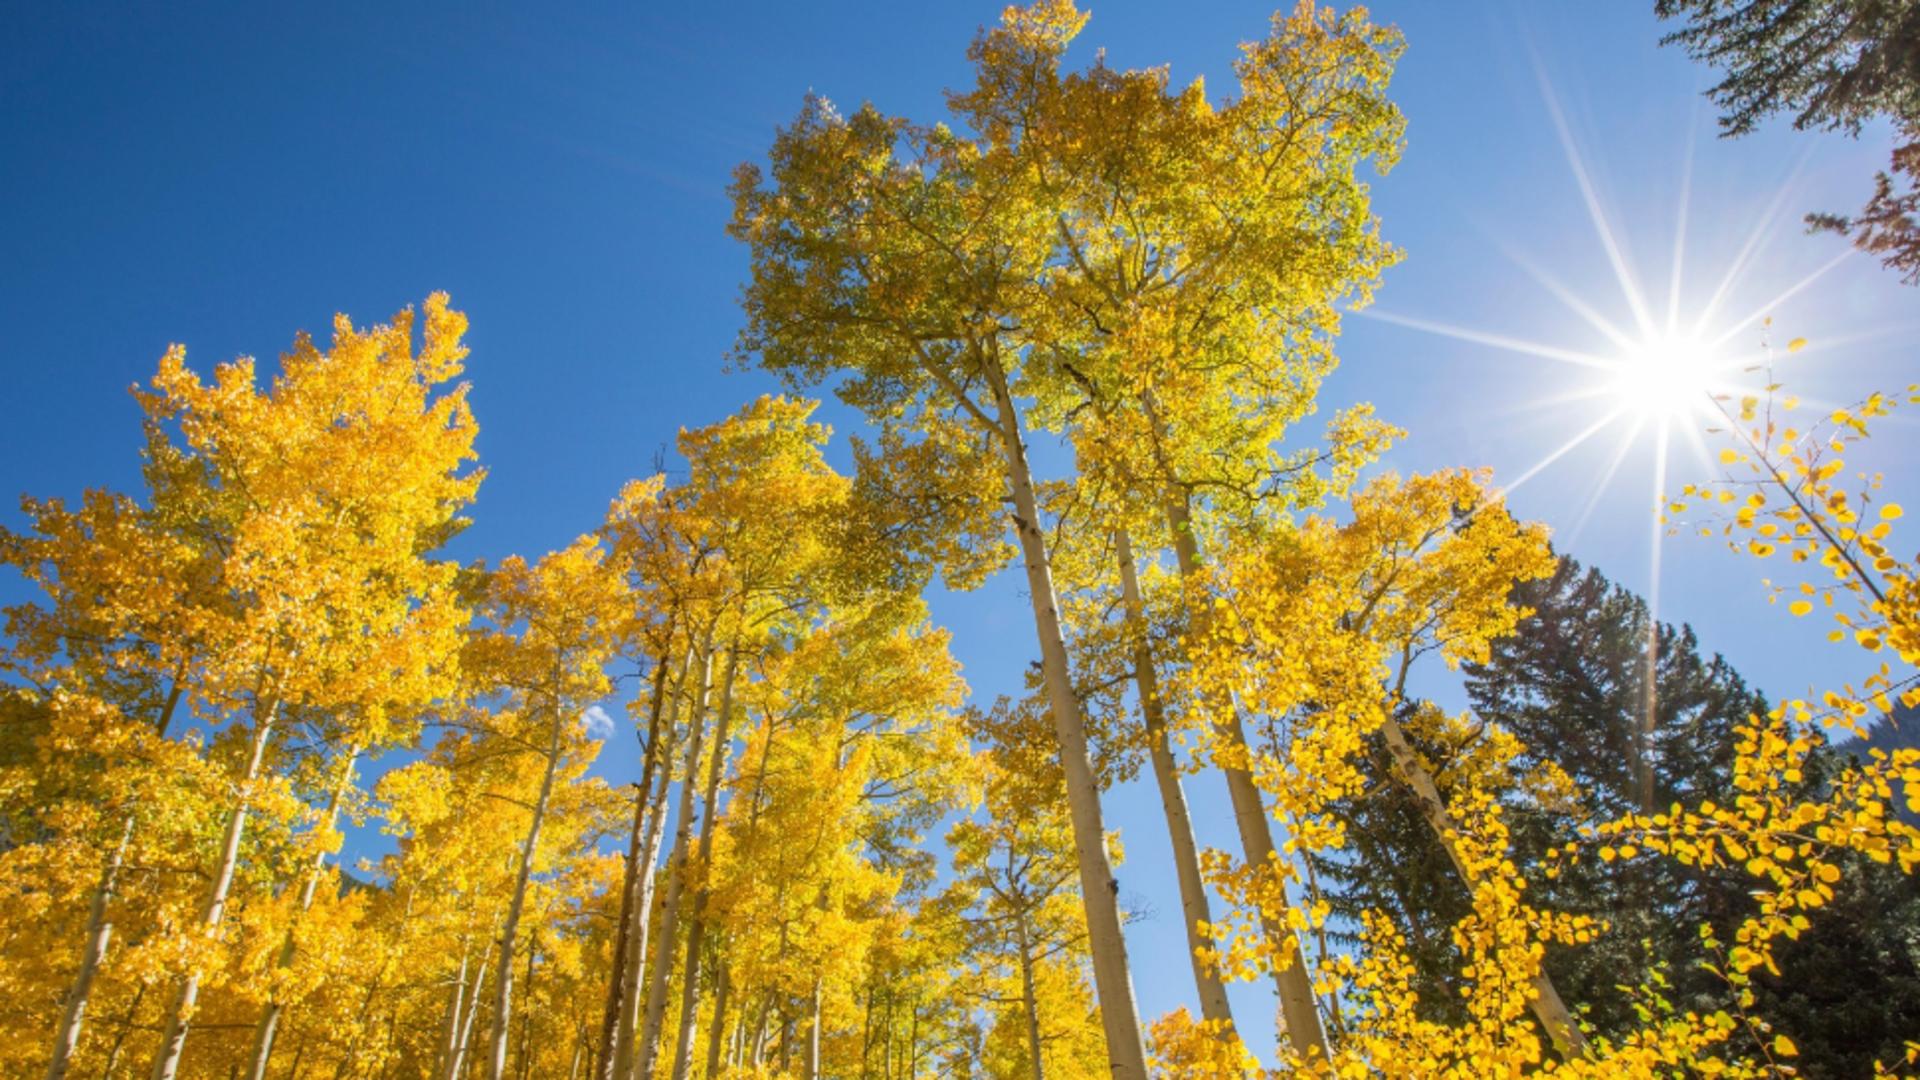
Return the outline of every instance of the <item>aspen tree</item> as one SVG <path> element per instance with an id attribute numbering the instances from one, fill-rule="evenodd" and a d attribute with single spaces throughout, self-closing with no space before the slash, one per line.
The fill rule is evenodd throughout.
<path id="1" fill-rule="evenodd" d="M 967 951 L 978 966 L 978 993 L 994 1021 L 986 1040 L 990 1066 L 997 1075 L 1076 1076 L 1097 1072 L 1102 1060 L 1086 1008 L 1083 970 L 1078 960 L 1085 925 L 1072 887 L 1078 876 L 1072 857 L 1070 827 L 1059 812 L 1057 765 L 1044 760 L 1043 743 L 1032 739 L 1044 723 L 1038 704 L 1009 707 L 1004 702 L 975 721 L 985 783 L 986 818 L 960 822 L 946 833 L 955 878 L 940 900 L 941 908 L 965 927 Z"/>
<path id="2" fill-rule="evenodd" d="M 611 689 L 606 669 L 629 626 L 631 604 L 623 578 L 608 565 L 599 541 L 587 536 L 531 567 L 517 558 L 507 560 L 490 575 L 488 615 L 495 628 L 474 640 L 467 661 L 507 694 L 508 708 L 496 717 L 507 737 L 522 742 L 540 758 L 540 780 L 517 858 L 516 876 L 500 933 L 487 1072 L 489 1080 L 500 1080 L 505 1075 L 515 981 L 514 963 L 521 924 L 556 781 L 571 748 L 582 739 L 582 714 Z"/>
<path id="3" fill-rule="evenodd" d="M 251 359 L 220 366 L 211 385 L 186 370 L 183 349 L 169 351 L 150 390 L 138 394 L 149 424 L 149 477 L 157 511 L 191 523 L 222 553 L 216 594 L 190 616 L 205 628 L 208 661 L 201 694 L 204 705 L 244 719 L 249 733 L 226 826 L 199 922 L 210 947 L 224 920 L 246 825 L 277 719 L 290 706 L 358 709 L 372 732 L 445 693 L 460 614 L 450 595 L 452 567 L 421 554 L 457 527 L 454 515 L 472 496 L 480 476 L 459 471 L 472 456 L 474 430 L 463 387 L 435 396 L 438 385 L 459 374 L 465 321 L 437 294 L 427 302 L 424 346 L 414 353 L 411 311 L 366 333 L 337 317 L 331 351 L 323 354 L 303 335 L 282 361 L 281 373 L 264 395 L 257 388 Z M 207 961 L 190 962 L 163 1020 L 162 1042 L 150 1075 L 159 1080 L 176 1075 Z"/>
<path id="4" fill-rule="evenodd" d="M 1057 377 L 1035 362 L 1022 329 L 1023 285 L 1044 276 L 1052 252 L 1050 206 L 1028 183 L 1012 130 L 987 130 L 970 139 L 946 127 L 918 127 L 865 108 L 845 119 L 823 100 L 812 99 L 771 148 L 770 188 L 757 168 L 743 165 L 736 180 L 733 234 L 749 244 L 754 259 L 740 352 L 800 383 L 840 377 L 839 395 L 890 427 L 936 431 L 951 408 L 974 430 L 974 450 L 1000 460 L 999 488 L 956 493 L 968 502 L 1011 496 L 1010 525 L 1021 551 L 1071 813 L 1101 1008 L 1114 1076 L 1144 1078 L 1145 1058 L 1097 783 L 1089 755 L 1085 718 L 1073 688 L 1019 397 L 1046 400 L 1063 392 Z M 971 53 L 981 84 L 1018 80 L 1055 64 L 1081 20 L 1075 13 L 1046 9 L 1009 11 L 1004 27 L 981 36 Z"/>
<path id="5" fill-rule="evenodd" d="M 735 691 L 743 657 L 751 664 L 769 638 L 789 632 L 819 604 L 817 585 L 832 554 L 833 530 L 843 515 L 849 484 L 828 466 L 821 452 L 829 430 L 809 419 L 818 403 L 763 396 L 721 423 L 681 434 L 680 447 L 690 466 L 682 500 L 701 524 L 701 542 L 711 547 L 723 572 L 732 624 L 713 738 L 701 799 L 700 836 L 689 863 L 694 886 L 681 979 L 682 994 L 670 1070 L 672 1080 L 683 1080 L 689 1070 L 707 928 L 706 912 L 720 785 L 730 762 Z"/>
<path id="6" fill-rule="evenodd" d="M 1349 478 L 1385 436 L 1363 407 L 1334 422 L 1327 449 L 1280 449 L 1290 427 L 1313 411 L 1319 382 L 1331 369 L 1339 303 L 1363 302 L 1396 253 L 1380 240 L 1357 169 L 1367 162 L 1384 171 L 1397 157 L 1402 119 L 1384 93 L 1400 44 L 1397 32 L 1370 24 L 1362 11 L 1338 17 L 1304 6 L 1275 18 L 1269 38 L 1246 45 L 1236 66 L 1240 95 L 1215 107 L 1199 82 L 1174 91 L 1164 69 L 1122 72 L 1103 67 L 1047 81 L 1038 92 L 1020 84 L 986 84 L 963 102 L 976 123 L 1023 123 L 1030 167 L 1057 201 L 1058 273 L 1047 281 L 1047 306 L 1028 325 L 1042 356 L 1070 379 L 1080 396 L 1057 421 L 1071 424 L 1082 472 L 1110 497 L 1161 513 L 1184 577 L 1200 568 L 1193 504 L 1207 499 L 1235 518 L 1311 504 Z M 1268 868 L 1279 858 L 1236 714 L 1222 714 L 1206 749 L 1225 774 L 1247 866 Z M 1312 979 L 1291 932 L 1284 888 L 1274 892 L 1266 933 L 1285 960 L 1274 972 L 1289 1040 L 1302 1058 L 1326 1052 Z"/>

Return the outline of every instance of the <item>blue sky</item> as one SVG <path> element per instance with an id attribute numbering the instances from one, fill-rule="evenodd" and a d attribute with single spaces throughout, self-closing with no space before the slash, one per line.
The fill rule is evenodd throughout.
<path id="1" fill-rule="evenodd" d="M 0 491 L 74 497 L 86 486 L 135 487 L 139 430 L 128 386 L 149 376 L 168 342 L 184 342 L 196 368 L 244 354 L 273 358 L 301 327 L 323 333 L 336 310 L 369 324 L 439 289 L 472 317 L 470 374 L 488 478 L 458 556 L 539 555 L 595 525 L 622 480 L 646 473 L 680 426 L 709 423 L 773 384 L 758 374 L 724 372 L 746 254 L 723 235 L 729 171 L 758 156 L 807 91 L 929 120 L 939 115 L 942 88 L 966 82 L 965 43 L 996 5 L 874 3 L 710 5 L 374 5 L 16 5 L 0 41 L 0 320 L 7 393 L 0 420 Z M 1737 143 L 1714 139 L 1707 72 L 1666 48 L 1647 4 L 1405 3 L 1375 6 L 1409 41 L 1393 90 L 1410 123 L 1404 162 L 1374 188 L 1386 235 L 1407 252 L 1378 295 L 1378 315 L 1349 319 L 1327 405 L 1369 400 L 1412 433 L 1384 464 L 1402 470 L 1482 464 L 1513 480 L 1598 417 L 1594 402 L 1548 402 L 1592 377 L 1562 363 L 1408 327 L 1416 319 L 1604 354 L 1615 348 L 1526 269 L 1533 265 L 1621 326 L 1632 318 L 1565 151 L 1575 146 L 1627 264 L 1664 313 L 1687 162 L 1691 170 L 1677 311 L 1691 319 L 1747 248 L 1715 321 L 1744 346 L 1761 333 L 1735 316 L 1766 311 L 1777 337 L 1813 340 L 1786 373 L 1811 396 L 1838 400 L 1910 378 L 1915 296 L 1865 258 L 1845 259 L 1792 298 L 1771 299 L 1846 249 L 1836 237 L 1803 235 L 1801 212 L 1856 207 L 1888 145 L 1881 131 L 1858 142 L 1773 127 Z M 1756 564 L 1684 536 L 1666 542 L 1659 603 L 1776 697 L 1860 676 L 1854 657 L 1766 606 Z M 1647 592 L 1653 450 L 1615 426 L 1564 455 L 1513 492 L 1517 512 L 1553 525 L 1562 548 Z M 1176 82 L 1200 75 L 1225 93 L 1235 42 L 1263 34 L 1269 9 L 1257 4 L 1097 3 L 1076 55 L 1104 47 L 1115 66 L 1171 65 Z M 1143 1012 L 1156 1015 L 1184 1001 L 1186 975 L 1157 810 L 1147 789 L 1125 788 L 1108 800 L 1131 854 L 1123 885 L 1154 911 L 1129 936 Z M 935 602 L 982 697 L 1012 688 L 1034 648 L 1020 587 L 1006 575 L 975 594 Z M 1206 842 L 1228 845 L 1223 793 L 1202 777 L 1191 783 Z M 1915 460 L 1920 434 L 1896 420 L 1875 443 L 1881 465 Z M 1240 1007 L 1256 1034 L 1271 1006 L 1250 989 Z M 1564 141 L 1542 94 L 1545 83 L 1565 116 Z M 831 404 L 825 414 L 844 432 L 858 420 Z M 1624 455 L 1613 483 L 1598 484 L 1617 450 Z M 1673 484 L 1706 474 L 1680 460 Z"/>

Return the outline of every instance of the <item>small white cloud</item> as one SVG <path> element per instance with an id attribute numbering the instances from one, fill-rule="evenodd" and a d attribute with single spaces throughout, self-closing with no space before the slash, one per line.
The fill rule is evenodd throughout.
<path id="1" fill-rule="evenodd" d="M 602 707 L 596 704 L 586 709 L 581 716 L 581 721 L 584 731 L 589 737 L 600 740 L 608 739 L 613 735 L 615 728 L 615 721 Z"/>

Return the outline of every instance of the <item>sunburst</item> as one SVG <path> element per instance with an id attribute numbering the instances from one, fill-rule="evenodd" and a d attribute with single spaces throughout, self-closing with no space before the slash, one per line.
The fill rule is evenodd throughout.
<path id="1" fill-rule="evenodd" d="M 1729 313 L 1729 308 L 1764 242 L 1774 231 L 1800 171 L 1798 165 L 1775 193 L 1709 291 L 1690 279 L 1686 245 L 1693 178 L 1691 143 L 1683 163 L 1674 214 L 1674 238 L 1663 305 L 1652 301 L 1603 205 L 1590 171 L 1543 69 L 1535 63 L 1541 95 L 1594 233 L 1629 317 L 1625 323 L 1606 317 L 1597 303 L 1563 284 L 1553 273 L 1509 248 L 1508 255 L 1521 270 L 1605 342 L 1602 350 L 1532 340 L 1493 329 L 1477 328 L 1371 309 L 1360 312 L 1366 317 L 1567 366 L 1572 377 L 1568 389 L 1525 408 L 1574 405 L 1589 411 L 1573 433 L 1502 484 L 1504 495 L 1543 475 L 1578 448 L 1611 431 L 1618 435 L 1613 451 L 1567 535 L 1576 535 L 1616 481 L 1631 451 L 1642 446 L 1651 449 L 1651 475 L 1642 480 L 1648 501 L 1650 635 L 1646 660 L 1651 665 L 1658 647 L 1650 632 L 1659 620 L 1663 496 L 1673 447 L 1683 445 L 1705 470 L 1713 468 L 1705 433 L 1724 417 L 1722 402 L 1750 382 L 1761 361 L 1761 326 L 1771 312 L 1818 282 L 1852 254 L 1845 250 L 1754 306 Z M 1682 297 L 1703 294 L 1707 301 L 1688 311 Z M 1645 704 L 1651 722 L 1654 701 Z"/>

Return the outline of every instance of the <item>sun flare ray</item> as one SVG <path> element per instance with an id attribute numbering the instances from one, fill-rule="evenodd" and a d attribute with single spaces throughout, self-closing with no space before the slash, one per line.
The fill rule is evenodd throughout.
<path id="1" fill-rule="evenodd" d="M 1614 422 L 1623 410 L 1616 409 L 1607 413 L 1544 457 L 1512 481 L 1500 486 L 1501 495 L 1509 495 L 1565 455 Z"/>
<path id="2" fill-rule="evenodd" d="M 1696 98 L 1690 117 L 1677 194 L 1676 220 L 1672 258 L 1669 273 L 1668 303 L 1666 329 L 1667 334 L 1676 333 L 1678 329 L 1685 260 L 1685 242 L 1691 198 L 1696 137 L 1701 111 L 1699 99 Z"/>
<path id="3" fill-rule="evenodd" d="M 1568 122 L 1542 65 L 1536 56 L 1535 68 L 1543 100 L 1551 118 L 1569 166 L 1576 180 L 1591 221 L 1637 324 L 1644 335 L 1652 336 L 1656 331 L 1648 304 L 1617 237 L 1606 216 L 1588 168 L 1575 142 Z"/>
<path id="4" fill-rule="evenodd" d="M 1761 213 L 1712 294 L 1696 315 L 1694 333 L 1703 333 L 1708 326 L 1717 325 L 1716 319 L 1720 307 L 1749 266 L 1756 251 L 1768 233 L 1768 226 L 1777 219 L 1811 153 L 1810 149 L 1801 156 Z"/>
<path id="5" fill-rule="evenodd" d="M 1364 308 L 1351 313 L 1365 318 L 1399 325 L 1471 343 L 1487 345 L 1504 350 L 1591 368 L 1604 369 L 1611 365 L 1606 357 L 1480 330 L 1408 316 L 1397 315 L 1374 308 Z"/>
<path id="6" fill-rule="evenodd" d="M 1637 443 L 1644 424 L 1644 418 L 1637 418 L 1624 428 L 1607 465 L 1592 488 L 1582 509 L 1573 526 L 1566 532 L 1564 542 L 1569 547 L 1582 532 L 1603 498 L 1629 452 Z"/>

